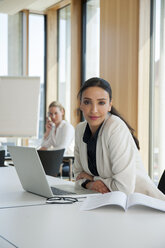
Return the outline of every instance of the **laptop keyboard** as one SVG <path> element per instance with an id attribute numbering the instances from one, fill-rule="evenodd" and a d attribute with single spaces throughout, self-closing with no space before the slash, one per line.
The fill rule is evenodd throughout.
<path id="1" fill-rule="evenodd" d="M 64 195 L 77 194 L 75 193 L 63 190 L 57 188 L 51 187 L 51 189 L 54 195 Z"/>

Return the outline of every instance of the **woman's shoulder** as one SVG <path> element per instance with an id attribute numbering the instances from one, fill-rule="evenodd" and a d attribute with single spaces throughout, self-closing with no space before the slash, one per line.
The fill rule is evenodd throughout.
<path id="1" fill-rule="evenodd" d="M 76 127 L 76 129 L 81 129 L 85 127 L 86 127 L 87 122 L 85 121 L 81 122 L 79 122 Z"/>
<path id="2" fill-rule="evenodd" d="M 60 127 L 65 128 L 69 128 L 74 129 L 73 125 L 67 121 L 66 120 L 62 120 L 61 125 L 60 123 Z"/>
<path id="3" fill-rule="evenodd" d="M 104 129 L 107 129 L 112 132 L 118 129 L 128 129 L 124 121 L 119 117 L 112 114 L 111 113 L 105 122 Z"/>
<path id="4" fill-rule="evenodd" d="M 79 123 L 78 123 L 76 127 L 76 132 L 81 133 L 83 133 L 85 130 L 87 123 L 88 122 L 84 121 Z"/>
<path id="5" fill-rule="evenodd" d="M 115 115 L 111 114 L 110 114 L 107 119 L 107 123 L 117 125 L 123 125 L 124 123 L 124 121 L 119 117 Z"/>

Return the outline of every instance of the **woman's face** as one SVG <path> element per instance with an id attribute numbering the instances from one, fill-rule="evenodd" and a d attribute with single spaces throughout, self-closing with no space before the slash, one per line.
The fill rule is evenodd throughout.
<path id="1" fill-rule="evenodd" d="M 63 114 L 63 110 L 62 112 L 59 107 L 50 107 L 49 110 L 49 115 L 51 119 L 52 122 L 55 123 L 56 126 L 58 126 L 61 122 L 63 118 L 64 112 Z"/>
<path id="2" fill-rule="evenodd" d="M 109 95 L 107 91 L 99 87 L 89 87 L 82 93 L 82 97 L 80 105 L 80 109 L 82 110 L 84 117 L 88 123 L 92 133 L 94 134 L 98 128 L 105 119 L 107 114 L 111 109 L 112 102 L 110 102 L 110 100 Z"/>

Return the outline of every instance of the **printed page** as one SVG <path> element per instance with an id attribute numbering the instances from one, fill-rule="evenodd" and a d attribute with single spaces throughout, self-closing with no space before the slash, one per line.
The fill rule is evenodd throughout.
<path id="1" fill-rule="evenodd" d="M 101 207 L 101 206 L 112 205 L 116 205 L 121 206 L 124 210 L 126 206 L 127 197 L 125 193 L 119 191 L 116 191 L 112 192 L 103 194 L 93 195 L 87 197 L 82 204 L 80 208 L 80 210 L 90 210 Z"/>
<path id="2" fill-rule="evenodd" d="M 165 211 L 165 201 L 154 198 L 140 193 L 134 193 L 130 195 L 129 196 L 127 202 L 127 208 L 128 208 L 135 205 L 141 205 L 149 207 L 155 209 L 163 211 Z"/>

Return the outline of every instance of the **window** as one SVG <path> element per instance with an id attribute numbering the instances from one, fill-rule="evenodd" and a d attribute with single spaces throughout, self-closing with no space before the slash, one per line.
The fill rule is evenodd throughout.
<path id="1" fill-rule="evenodd" d="M 151 78 L 150 83 L 151 81 L 150 117 L 150 157 L 151 175 L 155 183 L 157 184 L 161 175 L 165 168 L 165 69 L 164 71 L 165 65 L 165 21 L 164 23 L 165 17 L 165 4 L 163 0 L 153 0 L 152 3 L 152 28 L 151 51 Z"/>
<path id="2" fill-rule="evenodd" d="M 22 76 L 22 13 L 21 13 L 14 15 L 0 14 L 0 52 L 1 56 L 0 57 L 0 76 Z"/>
<path id="3" fill-rule="evenodd" d="M 23 56 L 22 41 L 22 13 L 20 13 L 13 15 L 9 15 L 0 13 L 0 76 L 22 76 L 23 74 L 23 69 L 22 60 Z M 19 144 L 18 139 L 9 137 L 0 137 L 0 146 L 3 146 L 6 151 L 6 156 L 7 154 L 7 145 Z"/>
<path id="4" fill-rule="evenodd" d="M 1 77 L 3 74 L 4 76 L 8 75 L 8 16 L 5 14 L 0 14 L 0 55 L 1 53 L 0 60 L 0 73 Z"/>
<path id="5" fill-rule="evenodd" d="M 45 16 L 36 14 L 29 14 L 29 54 L 26 53 L 27 49 L 26 35 L 24 35 L 27 31 L 24 22 L 26 18 L 21 11 L 20 13 L 14 15 L 0 14 L 0 76 L 26 76 L 26 66 L 27 56 L 29 56 L 28 73 L 29 76 L 40 76 L 41 83 L 40 96 L 40 109 L 39 130 L 39 134 L 38 139 L 32 140 L 28 140 L 30 141 L 29 145 L 37 146 L 40 141 L 39 139 L 43 136 L 44 131 L 45 103 L 45 35 Z M 0 139 L 0 144 L 4 145 L 8 143 L 21 145 L 20 139 L 5 137 Z"/>
<path id="6" fill-rule="evenodd" d="M 100 72 L 99 68 L 99 64 L 100 56 L 99 57 L 100 51 L 100 0 L 87 0 L 89 1 L 84 1 L 83 8 L 83 41 L 82 60 L 83 58 L 82 67 L 83 65 L 82 72 L 82 82 L 91 77 L 99 77 Z"/>
<path id="7" fill-rule="evenodd" d="M 65 110 L 65 114 L 67 121 L 70 121 L 70 81 L 71 61 L 71 22 L 70 17 L 71 13 L 70 6 L 66 6 L 58 11 L 58 62 L 58 81 L 57 79 L 58 85 L 58 101 L 64 106 Z"/>
<path id="8" fill-rule="evenodd" d="M 39 132 L 39 136 L 40 140 L 43 137 L 44 129 L 45 106 L 45 20 L 44 15 L 34 14 L 30 14 L 29 17 L 29 67 L 28 65 L 29 71 L 29 76 L 39 76 L 40 78 L 40 107 Z"/>

